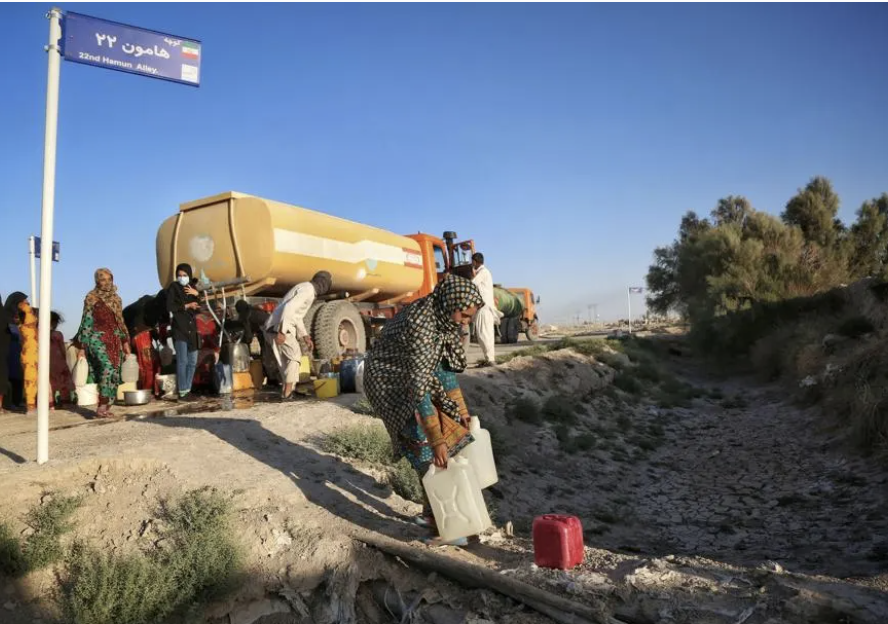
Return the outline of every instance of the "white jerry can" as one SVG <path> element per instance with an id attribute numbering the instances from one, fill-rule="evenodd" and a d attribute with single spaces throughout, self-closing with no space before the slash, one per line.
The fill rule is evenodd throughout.
<path id="1" fill-rule="evenodd" d="M 423 485 L 430 502 L 440 537 L 447 541 L 479 534 L 492 525 L 477 477 L 474 470 L 466 459 L 458 456 L 449 460 L 447 469 L 441 470 L 432 465 L 422 480 Z"/>

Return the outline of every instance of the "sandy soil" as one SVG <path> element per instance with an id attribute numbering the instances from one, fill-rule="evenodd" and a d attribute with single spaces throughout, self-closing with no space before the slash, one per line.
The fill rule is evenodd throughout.
<path id="1" fill-rule="evenodd" d="M 719 390 L 725 399 L 699 398 L 690 408 L 666 409 L 612 391 L 613 370 L 591 358 L 561 350 L 540 358 L 519 358 L 498 368 L 470 370 L 462 379 L 472 409 L 496 430 L 510 452 L 498 458 L 501 481 L 487 492 L 498 527 L 513 526 L 515 537 L 496 529 L 468 548 L 446 550 L 446 555 L 485 566 L 593 607 L 624 622 L 710 622 L 722 624 L 841 621 L 883 623 L 888 620 L 885 574 L 888 570 L 888 473 L 874 460 L 852 459 L 811 413 L 791 406 L 778 389 L 706 378 L 680 360 L 668 364 L 696 385 Z M 424 533 L 408 521 L 419 509 L 391 492 L 378 468 L 334 457 L 319 451 L 319 437 L 339 426 L 370 420 L 348 409 L 359 397 L 349 394 L 333 401 L 265 402 L 265 397 L 210 400 L 185 410 L 157 403 L 138 409 L 115 408 L 118 421 L 87 420 L 87 414 L 60 411 L 52 414 L 51 462 L 36 466 L 34 420 L 21 414 L 0 415 L 0 516 L 23 532 L 22 513 L 50 490 L 86 495 L 78 514 L 76 536 L 121 553 L 157 542 L 153 516 L 161 499 L 204 485 L 235 493 L 237 532 L 249 555 L 251 579 L 237 595 L 207 611 L 218 622 L 328 621 L 316 614 L 303 620 L 286 596 L 298 595 L 311 607 L 321 587 L 328 603 L 337 574 L 358 574 L 369 596 L 374 583 L 388 583 L 403 592 L 435 590 L 422 604 L 447 606 L 449 615 L 423 615 L 426 622 L 547 622 L 551 620 L 490 592 L 465 590 L 356 545 L 349 536 L 364 530 L 416 544 Z M 556 512 L 577 514 L 584 522 L 587 562 L 572 572 L 545 571 L 534 567 L 529 528 L 535 515 Z M 595 441 L 593 449 L 563 453 L 552 427 L 507 420 L 504 407 L 521 393 L 543 399 L 553 393 L 576 398 L 583 407 L 573 435 L 589 434 Z M 0 620 L 13 624 L 47 616 L 45 597 L 55 582 L 48 572 L 5 586 Z M 367 610 L 336 615 L 330 622 L 375 622 Z"/>

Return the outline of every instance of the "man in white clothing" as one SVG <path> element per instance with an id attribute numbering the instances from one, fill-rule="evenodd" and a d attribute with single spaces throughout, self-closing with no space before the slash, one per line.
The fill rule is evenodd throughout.
<path id="1" fill-rule="evenodd" d="M 310 354 L 315 348 L 308 329 L 305 327 L 304 318 L 317 297 L 326 294 L 332 286 L 332 275 L 325 271 L 316 273 L 311 281 L 298 284 L 289 291 L 277 306 L 265 324 L 264 329 L 266 340 L 271 347 L 279 364 L 282 378 L 282 398 L 286 399 L 290 397 L 299 378 L 300 362 L 302 355 L 301 342 L 304 342 Z"/>
<path id="2" fill-rule="evenodd" d="M 473 281 L 480 291 L 484 305 L 473 318 L 473 323 L 476 337 L 482 351 L 482 360 L 478 365 L 495 365 L 494 345 L 495 341 L 495 325 L 499 323 L 502 314 L 496 307 L 494 295 L 494 283 L 491 273 L 484 264 L 484 255 L 476 252 L 472 257 L 474 272 Z"/>

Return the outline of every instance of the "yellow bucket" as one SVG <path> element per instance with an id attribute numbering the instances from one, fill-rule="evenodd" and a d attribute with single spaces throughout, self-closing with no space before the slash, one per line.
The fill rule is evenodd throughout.
<path id="1" fill-rule="evenodd" d="M 322 378 L 314 381 L 315 397 L 322 399 L 333 398 L 339 395 L 339 382 L 338 378 L 333 377 L 329 378 Z"/>
<path id="2" fill-rule="evenodd" d="M 307 383 L 311 381 L 311 360 L 309 356 L 302 356 L 300 361 L 299 376 L 299 383 Z"/>

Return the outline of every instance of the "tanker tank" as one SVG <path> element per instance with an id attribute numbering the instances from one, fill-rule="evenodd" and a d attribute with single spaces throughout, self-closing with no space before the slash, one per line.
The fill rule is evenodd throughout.
<path id="1" fill-rule="evenodd" d="M 162 287 L 173 281 L 175 265 L 189 262 L 200 283 L 217 283 L 248 279 L 244 289 L 248 295 L 275 297 L 283 295 L 297 283 L 308 281 L 317 271 L 326 270 L 333 275 L 334 291 L 360 295 L 365 302 L 381 302 L 419 291 L 423 281 L 422 257 L 419 244 L 412 239 L 380 229 L 307 209 L 236 192 L 229 192 L 180 205 L 179 213 L 166 219 L 159 229 L 156 240 L 156 254 L 158 277 Z"/>
<path id="2" fill-rule="evenodd" d="M 521 299 L 510 291 L 495 285 L 494 290 L 494 298 L 497 309 L 502 312 L 505 318 L 519 318 L 523 315 L 524 309 L 524 305 Z"/>

